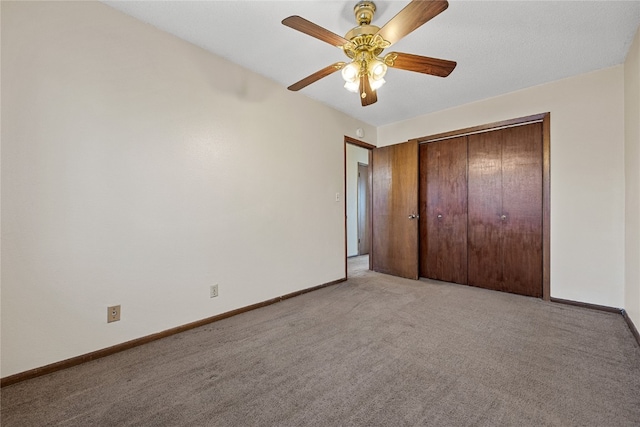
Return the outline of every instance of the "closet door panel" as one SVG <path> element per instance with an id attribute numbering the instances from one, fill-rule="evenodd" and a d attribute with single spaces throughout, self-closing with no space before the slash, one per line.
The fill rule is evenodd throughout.
<path id="1" fill-rule="evenodd" d="M 503 257 L 502 208 L 502 136 L 499 131 L 492 131 L 468 136 L 468 284 L 498 290 L 503 290 Z"/>
<path id="2" fill-rule="evenodd" d="M 426 277 L 456 283 L 466 283 L 467 279 L 467 137 L 459 137 L 427 144 L 427 177 L 427 197 L 426 220 L 428 238 L 426 248 Z"/>
<path id="3" fill-rule="evenodd" d="M 503 273 L 505 284 L 510 292 L 538 297 L 542 296 L 542 126 L 541 122 L 502 130 L 504 135 L 502 151 L 503 213 L 505 217 L 503 221 L 504 269 Z"/>
<path id="4" fill-rule="evenodd" d="M 427 218 L 428 218 L 427 207 L 427 196 L 428 182 L 427 178 L 428 164 L 428 151 L 427 153 L 428 144 L 419 144 L 419 186 L 418 184 L 419 192 L 419 277 L 428 277 L 427 258 L 428 242 L 429 238 Z"/>

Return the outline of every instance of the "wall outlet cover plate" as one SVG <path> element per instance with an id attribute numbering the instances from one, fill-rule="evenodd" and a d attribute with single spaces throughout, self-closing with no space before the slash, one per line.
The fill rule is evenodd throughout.
<path id="1" fill-rule="evenodd" d="M 120 304 L 115 306 L 109 306 L 107 309 L 107 322 L 109 323 L 113 322 L 121 320 L 120 319 L 121 312 L 121 308 Z"/>

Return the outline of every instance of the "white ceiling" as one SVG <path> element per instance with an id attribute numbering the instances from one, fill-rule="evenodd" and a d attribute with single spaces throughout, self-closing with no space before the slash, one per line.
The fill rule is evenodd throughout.
<path id="1" fill-rule="evenodd" d="M 358 95 L 345 90 L 339 71 L 301 90 L 296 96 L 308 96 L 372 125 L 379 126 L 555 80 L 623 63 L 640 21 L 640 1 L 471 1 L 451 0 L 448 9 L 394 45 L 390 50 L 457 61 L 457 67 L 449 77 L 442 78 L 395 69 L 388 70 L 385 86 L 378 90 L 378 103 L 362 108 Z M 234 1 L 103 1 L 108 5 L 276 81 L 285 87 L 328 65 L 347 58 L 339 49 L 282 25 L 281 20 L 290 15 L 299 15 L 342 36 L 355 25 L 352 10 L 357 1 L 283 1 L 254 0 Z M 378 9 L 372 23 L 381 27 L 407 4 L 408 0 L 396 1 L 374 1 Z"/>

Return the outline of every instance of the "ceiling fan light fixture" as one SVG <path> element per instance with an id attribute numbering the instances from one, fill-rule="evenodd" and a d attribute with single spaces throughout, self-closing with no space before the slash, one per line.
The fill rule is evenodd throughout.
<path id="1" fill-rule="evenodd" d="M 383 51 L 448 8 L 448 0 L 413 0 L 382 27 L 370 24 L 377 8 L 371 0 L 359 0 L 354 9 L 357 26 L 353 28 L 342 37 L 297 15 L 290 16 L 281 21 L 284 25 L 341 49 L 351 62 L 337 62 L 314 73 L 287 88 L 291 91 L 297 91 L 339 70 L 345 82 L 344 87 L 351 92 L 359 93 L 363 107 L 377 103 L 376 90 L 385 83 L 385 77 L 388 67 L 443 77 L 447 77 L 456 66 L 456 62 L 399 52 L 391 52 L 381 57 Z"/>

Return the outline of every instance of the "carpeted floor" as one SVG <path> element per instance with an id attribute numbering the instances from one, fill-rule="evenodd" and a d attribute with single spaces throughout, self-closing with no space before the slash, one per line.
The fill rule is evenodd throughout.
<path id="1" fill-rule="evenodd" d="M 366 257 L 351 259 L 348 281 L 63 371 L 1 389 L 1 426 L 301 426 L 417 426 L 640 426 L 640 350 L 621 315 L 544 302 L 537 299 L 426 280 L 412 281 L 366 271 Z"/>

